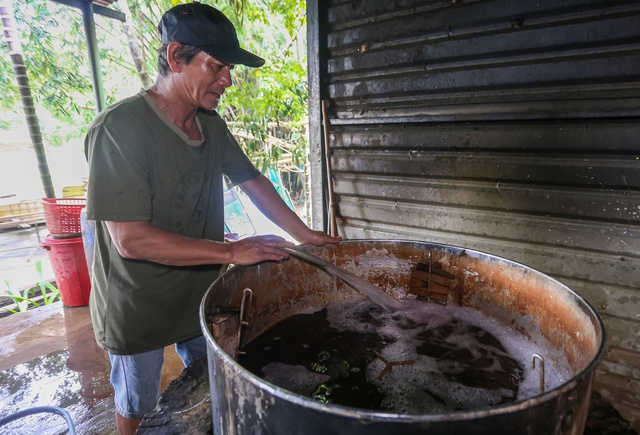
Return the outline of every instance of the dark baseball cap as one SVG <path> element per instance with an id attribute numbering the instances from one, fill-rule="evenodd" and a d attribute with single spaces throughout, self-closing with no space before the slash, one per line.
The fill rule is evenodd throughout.
<path id="1" fill-rule="evenodd" d="M 235 28 L 228 18 L 220 11 L 210 6 L 196 2 L 176 6 L 166 11 L 158 25 L 158 29 L 161 35 L 161 43 L 166 44 L 174 41 L 197 47 L 216 59 L 227 63 L 244 65 L 252 67 L 259 67 L 265 64 L 264 59 L 241 48 L 237 36 Z"/>

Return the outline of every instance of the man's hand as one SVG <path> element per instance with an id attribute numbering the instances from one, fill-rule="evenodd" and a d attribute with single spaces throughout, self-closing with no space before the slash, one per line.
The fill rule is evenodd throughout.
<path id="1" fill-rule="evenodd" d="M 289 253 L 278 248 L 288 247 L 292 249 L 295 245 L 281 237 L 273 235 L 263 235 L 244 239 L 234 242 L 228 244 L 231 252 L 231 263 L 237 265 L 249 265 L 268 260 L 279 261 L 289 257 Z"/>
<path id="2" fill-rule="evenodd" d="M 341 237 L 332 237 L 322 231 L 318 231 L 309 229 L 309 230 L 301 240 L 297 240 L 302 244 L 309 244 L 313 245 L 320 246 L 327 244 L 333 244 L 337 243 L 341 241 Z"/>

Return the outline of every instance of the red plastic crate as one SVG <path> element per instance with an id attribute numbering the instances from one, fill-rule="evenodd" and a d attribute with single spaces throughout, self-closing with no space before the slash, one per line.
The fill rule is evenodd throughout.
<path id="1" fill-rule="evenodd" d="M 79 234 L 81 233 L 80 212 L 86 205 L 86 198 L 43 198 L 42 202 L 45 215 L 46 226 L 52 236 L 60 236 L 67 237 Z"/>

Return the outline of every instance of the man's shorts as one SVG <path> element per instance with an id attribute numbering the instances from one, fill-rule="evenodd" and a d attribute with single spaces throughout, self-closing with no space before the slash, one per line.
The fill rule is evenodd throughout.
<path id="1" fill-rule="evenodd" d="M 121 416 L 127 418 L 142 418 L 144 414 L 154 409 L 158 401 L 162 366 L 164 358 L 164 348 L 132 355 L 109 355 L 111 363 L 111 380 L 114 390 L 114 400 L 116 409 Z M 175 344 L 176 351 L 186 366 L 198 359 L 206 354 L 206 342 L 203 335 L 195 338 Z"/>

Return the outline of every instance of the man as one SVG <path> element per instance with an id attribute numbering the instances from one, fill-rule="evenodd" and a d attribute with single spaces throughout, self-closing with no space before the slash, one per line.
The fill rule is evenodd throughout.
<path id="1" fill-rule="evenodd" d="M 144 414 L 154 408 L 158 398 L 163 347 L 173 344 L 186 365 L 206 353 L 206 345 L 199 328 L 198 307 L 205 291 L 218 275 L 221 264 L 247 265 L 267 260 L 279 261 L 289 256 L 280 248 L 294 245 L 278 236 L 261 236 L 224 244 L 223 196 L 223 174 L 240 186 L 265 214 L 300 243 L 321 245 L 341 240 L 310 229 L 283 202 L 268 179 L 258 172 L 243 153 L 215 109 L 225 89 L 232 85 L 231 72 L 235 63 L 259 68 L 265 61 L 240 47 L 233 24 L 220 12 L 204 4 L 192 3 L 174 7 L 164 14 L 158 27 L 163 45 L 159 50 L 159 76 L 150 88 L 120 102 L 100 113 L 92 125 L 85 140 L 90 169 L 88 188 L 87 218 L 96 221 L 95 260 L 90 307 L 97 342 L 109 351 L 112 366 L 111 379 L 115 391 L 116 421 L 120 434 L 134 433 Z"/>

